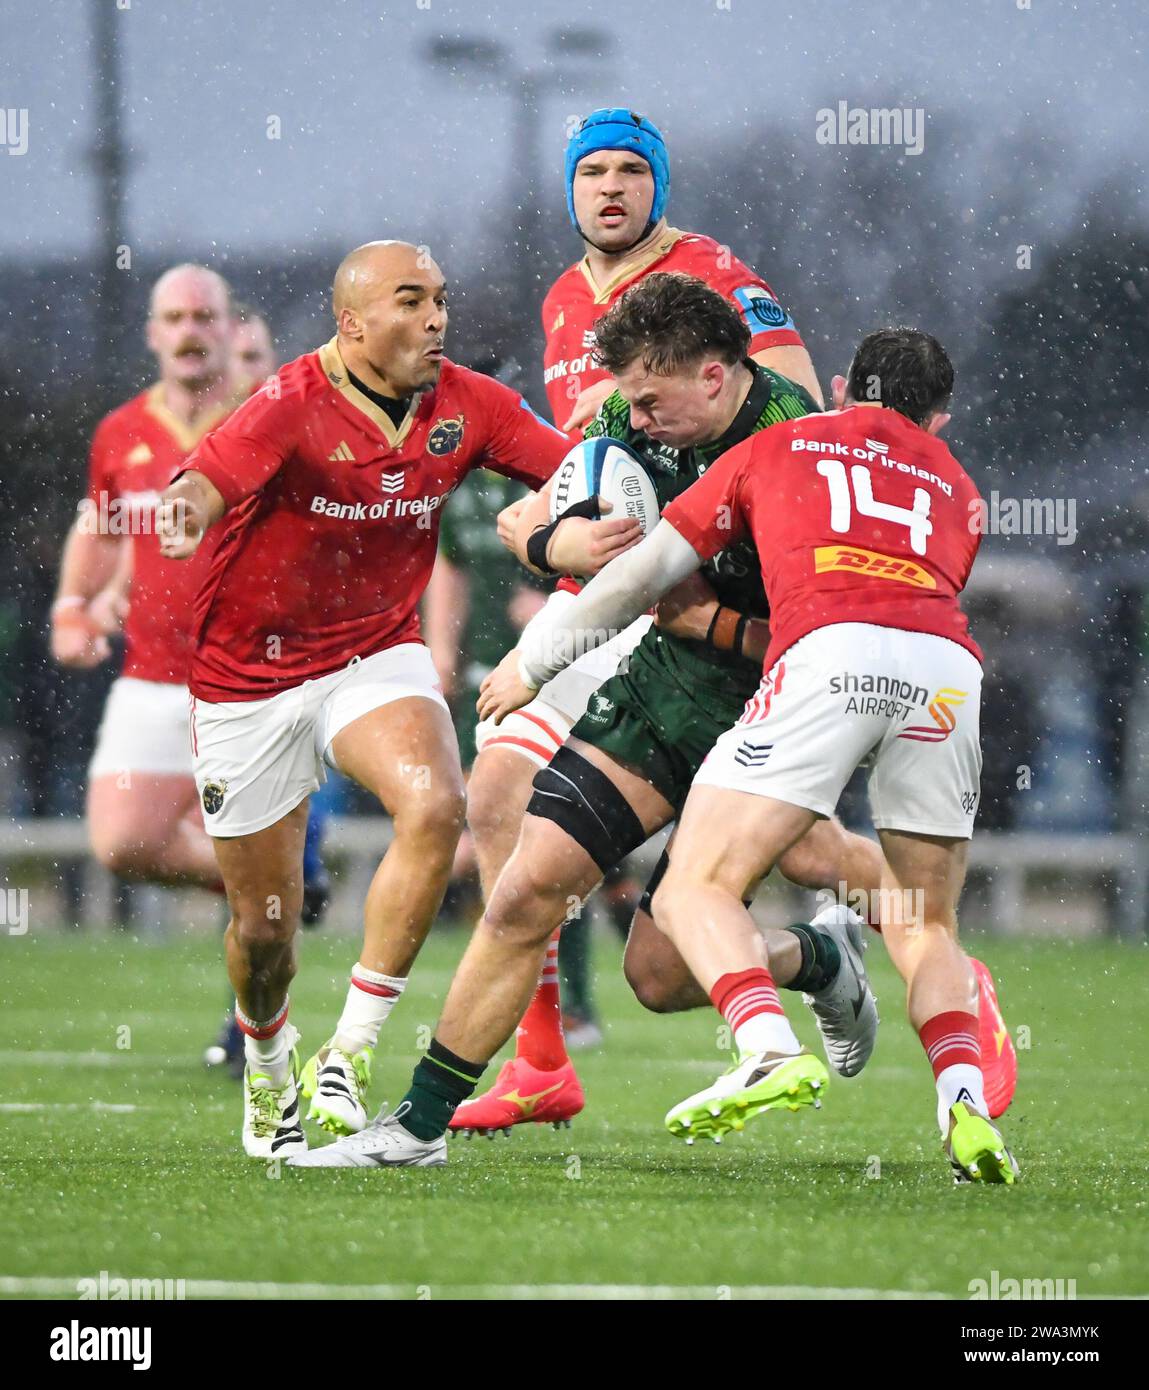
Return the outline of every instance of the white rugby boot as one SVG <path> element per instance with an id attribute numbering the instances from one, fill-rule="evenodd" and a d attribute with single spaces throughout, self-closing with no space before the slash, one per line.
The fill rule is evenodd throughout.
<path id="1" fill-rule="evenodd" d="M 300 1154 L 289 1161 L 289 1167 L 376 1168 L 418 1166 L 441 1166 L 447 1163 L 447 1145 L 445 1135 L 430 1141 L 419 1140 L 403 1127 L 400 1118 L 380 1112 L 376 1119 L 359 1133 L 345 1137 L 328 1146 Z"/>
<path id="2" fill-rule="evenodd" d="M 841 963 L 837 976 L 830 984 L 816 994 L 803 994 L 803 1000 L 813 1013 L 831 1066 L 842 1077 L 854 1077 L 867 1063 L 875 1045 L 879 1022 L 876 1001 L 865 970 L 863 955 L 866 948 L 865 925 L 861 917 L 846 905 L 835 905 L 826 909 L 811 920 L 810 925 L 832 937 L 839 948 Z"/>
<path id="3" fill-rule="evenodd" d="M 300 1036 L 292 1024 L 286 1024 L 291 1034 L 288 1044 L 291 1049 L 290 1071 L 286 1082 L 278 1087 L 273 1086 L 269 1077 L 253 1069 L 249 1062 L 245 1067 L 243 1081 L 244 1093 L 243 1148 L 248 1156 L 261 1159 L 282 1158 L 307 1151 L 307 1142 L 300 1116 L 300 1100 L 297 1083 L 299 1072 L 299 1059 L 295 1044 Z"/>
<path id="4" fill-rule="evenodd" d="M 300 1081 L 302 1097 L 311 1101 L 307 1118 L 335 1136 L 351 1135 L 362 1131 L 367 1123 L 366 1098 L 371 1076 L 373 1049 L 367 1046 L 351 1056 L 329 1043 L 305 1064 Z"/>

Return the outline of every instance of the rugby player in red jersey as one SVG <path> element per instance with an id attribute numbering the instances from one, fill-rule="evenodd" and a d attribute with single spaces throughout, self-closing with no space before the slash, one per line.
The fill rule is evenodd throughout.
<path id="1" fill-rule="evenodd" d="M 233 325 L 228 285 L 216 272 L 198 265 L 178 265 L 159 277 L 151 294 L 146 340 L 158 363 L 159 382 L 110 413 L 98 424 L 91 447 L 88 494 L 65 542 L 52 621 L 52 656 L 65 667 L 92 668 L 110 655 L 109 636 L 123 623 L 125 651 L 122 673 L 111 688 L 89 772 L 87 815 L 92 852 L 102 865 L 126 878 L 163 884 L 194 884 L 220 890 L 220 871 L 202 821 L 192 772 L 186 687 L 193 600 L 211 557 L 207 549 L 189 566 L 162 557 L 154 523 L 155 505 L 196 444 L 247 395 L 249 388 L 231 364 Z"/>
<path id="2" fill-rule="evenodd" d="M 555 281 L 542 304 L 545 384 L 553 418 L 565 431 L 581 432 L 614 387 L 612 376 L 594 357 L 594 325 L 634 283 L 655 271 L 691 273 L 724 296 L 738 309 L 750 334 L 748 356 L 804 387 L 819 404 L 822 398 L 813 364 L 789 314 L 782 308 L 768 283 L 713 238 L 669 227 L 666 215 L 670 184 L 669 156 L 662 135 L 651 121 L 625 108 L 603 108 L 588 115 L 571 135 L 565 155 L 566 203 L 571 222 L 583 242 L 584 255 Z M 486 720 L 476 730 L 477 757 L 468 786 L 468 822 L 474 837 L 485 901 L 489 901 L 499 874 L 514 852 L 536 772 L 546 765 L 586 711 L 593 692 L 614 674 L 651 624 L 645 616 L 613 641 L 567 668 L 531 703 L 498 726 Z M 582 1090 L 564 1040 L 557 974 L 558 932 L 548 951 L 538 990 L 516 1036 L 516 1055 L 533 1074 L 543 1069 L 562 1082 L 561 1092 L 551 1085 L 546 1117 L 564 1122 L 582 1106 Z M 514 1063 L 490 1091 L 459 1110 L 454 1127 L 493 1127 L 506 1109 L 499 1096 L 537 1089 L 533 1080 L 520 1086 Z M 571 520 L 562 529 L 598 527 L 593 553 L 597 569 L 638 541 L 637 525 L 607 517 L 604 521 Z M 665 607 L 659 625 L 678 636 L 706 638 L 689 625 L 716 596 L 697 575 L 681 593 L 684 616 L 673 623 Z M 545 610 L 553 616 L 579 591 L 576 581 L 562 579 Z"/>
<path id="3" fill-rule="evenodd" d="M 592 581 L 566 613 L 507 658 L 485 683 L 480 712 L 495 718 L 524 703 L 596 633 L 627 622 L 714 554 L 749 538 L 758 554 L 772 614 L 763 681 L 737 724 L 720 737 L 695 778 L 653 907 L 656 924 L 670 937 L 734 1034 L 740 1059 L 722 1078 L 669 1110 L 665 1124 L 674 1135 L 720 1138 L 763 1110 L 816 1104 L 829 1076 L 821 1060 L 802 1049 L 786 1018 L 744 900 L 747 891 L 821 818 L 829 817 L 855 768 L 869 761 L 871 806 L 883 853 L 882 936 L 907 987 L 907 1010 L 934 1072 L 938 1125 L 956 1182 L 1014 1183 L 1018 1169 L 988 1111 L 979 1041 L 979 979 L 958 941 L 956 912 L 978 797 L 981 657 L 956 598 L 968 579 L 981 535 L 970 519 L 979 501 L 975 486 L 939 438 L 953 386 L 953 367 L 938 341 L 912 329 L 887 329 L 867 336 L 834 389 L 836 411 L 782 423 L 735 446 L 667 508 L 651 536 Z M 456 1016 L 448 1044 L 465 1052 L 470 1043 Z M 521 972 L 528 977 L 542 950 L 541 941 Z"/>
<path id="4" fill-rule="evenodd" d="M 236 374 L 247 379 L 256 385 L 260 384 L 275 371 L 277 364 L 274 343 L 269 324 L 263 314 L 248 303 L 237 303 L 234 307 L 235 326 L 232 349 L 232 361 Z"/>
<path id="5" fill-rule="evenodd" d="M 337 335 L 323 347 L 286 365 L 197 450 L 165 496 L 162 545 L 171 557 L 193 556 L 210 526 L 221 532 L 199 597 L 190 680 L 196 782 L 229 897 L 227 959 L 246 1051 L 243 1144 L 251 1157 L 279 1157 L 307 1148 L 299 1113 L 297 1033 L 286 1017 L 302 888 L 300 870 L 308 799 L 333 765 L 376 795 L 394 819 L 394 838 L 367 894 L 363 947 L 335 1033 L 306 1067 L 312 1117 L 334 1133 L 361 1129 L 372 1048 L 442 900 L 462 822 L 465 799 L 455 735 L 429 654 L 420 639 L 416 609 L 435 560 L 439 509 L 469 470 L 484 465 L 537 488 L 551 475 L 567 448 L 566 438 L 536 417 L 514 391 L 445 359 L 446 293 L 441 271 L 424 250 L 399 242 L 376 242 L 351 251 L 336 273 L 333 296 Z"/>

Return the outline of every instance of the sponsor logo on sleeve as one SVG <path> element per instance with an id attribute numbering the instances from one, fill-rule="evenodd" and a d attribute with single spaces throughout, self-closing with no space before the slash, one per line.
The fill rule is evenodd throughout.
<path id="1" fill-rule="evenodd" d="M 758 332 L 794 329 L 795 325 L 789 313 L 763 287 L 750 285 L 734 290 L 734 298 L 752 332 Z"/>

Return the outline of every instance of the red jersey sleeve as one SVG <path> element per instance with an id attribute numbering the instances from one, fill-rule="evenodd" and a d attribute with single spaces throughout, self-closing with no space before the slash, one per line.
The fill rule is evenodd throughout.
<path id="1" fill-rule="evenodd" d="M 489 429 L 481 457 L 475 462 L 537 490 L 547 482 L 571 446 L 571 439 L 539 417 L 521 396 L 501 383 L 481 378 Z"/>
<path id="2" fill-rule="evenodd" d="M 769 284 L 736 258 L 730 257 L 730 264 L 719 269 L 709 279 L 710 284 L 732 302 L 742 315 L 752 335 L 749 350 L 751 355 L 768 348 L 787 345 L 805 346 L 790 314 L 775 295 Z"/>
<path id="3" fill-rule="evenodd" d="M 109 443 L 110 432 L 106 419 L 98 425 L 93 435 L 89 453 L 88 499 L 98 507 L 101 494 L 105 495 L 110 502 L 118 493 L 112 471 L 112 464 Z"/>
<path id="4" fill-rule="evenodd" d="M 229 509 L 261 489 L 296 448 L 302 414 L 302 395 L 297 385 L 284 386 L 281 377 L 273 376 L 261 389 L 240 407 L 222 424 L 205 437 L 189 457 L 181 470 L 200 472 L 218 489 Z"/>
<path id="5" fill-rule="evenodd" d="M 669 522 L 689 543 L 704 561 L 750 533 L 743 505 L 743 482 L 752 462 L 752 449 L 757 437 L 752 437 L 735 446 L 717 459 L 698 480 L 663 509 L 661 518 Z"/>

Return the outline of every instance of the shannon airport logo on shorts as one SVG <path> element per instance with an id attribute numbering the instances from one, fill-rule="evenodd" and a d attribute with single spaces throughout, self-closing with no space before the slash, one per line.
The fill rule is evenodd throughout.
<path id="1" fill-rule="evenodd" d="M 905 719 L 914 706 L 924 706 L 928 700 L 927 688 L 899 678 L 879 675 L 844 672 L 830 678 L 829 690 L 832 695 L 845 694 L 848 698 L 842 712 L 846 714 L 880 715 L 895 719 Z"/>
<path id="2" fill-rule="evenodd" d="M 937 589 L 936 580 L 928 571 L 911 561 L 848 545 L 817 546 L 814 552 L 815 572 L 844 571 L 903 583 L 923 589 Z"/>

